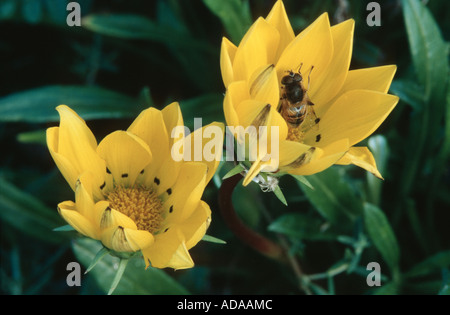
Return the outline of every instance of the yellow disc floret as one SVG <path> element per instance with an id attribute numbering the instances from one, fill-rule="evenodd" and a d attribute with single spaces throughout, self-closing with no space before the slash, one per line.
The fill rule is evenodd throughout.
<path id="1" fill-rule="evenodd" d="M 127 188 L 120 186 L 116 186 L 114 190 L 107 195 L 107 199 L 110 203 L 110 207 L 130 217 L 136 224 L 139 230 L 146 230 L 153 234 L 159 230 L 163 221 L 162 209 L 163 209 L 161 200 L 153 190 L 145 187 L 139 186 Z"/>

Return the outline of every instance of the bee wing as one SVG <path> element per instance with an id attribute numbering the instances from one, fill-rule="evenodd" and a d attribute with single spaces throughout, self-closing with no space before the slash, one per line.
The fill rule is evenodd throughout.
<path id="1" fill-rule="evenodd" d="M 300 129 L 302 132 L 306 132 L 312 129 L 317 129 L 319 120 L 316 114 L 312 105 L 303 105 L 304 109 L 304 113 L 303 117 L 302 122 L 300 125 Z"/>

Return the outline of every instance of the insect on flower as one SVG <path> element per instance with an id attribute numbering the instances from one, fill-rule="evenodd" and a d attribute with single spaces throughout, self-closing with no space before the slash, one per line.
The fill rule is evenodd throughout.
<path id="1" fill-rule="evenodd" d="M 281 80 L 281 88 L 283 91 L 278 110 L 289 125 L 293 128 L 299 127 L 301 132 L 305 132 L 318 125 L 320 118 L 317 117 L 313 108 L 314 104 L 309 97 L 307 92 L 310 86 L 310 75 L 314 67 L 312 65 L 308 78 L 308 88 L 305 88 L 303 81 L 303 77 L 300 71 L 303 64 L 301 64 L 300 68 L 296 74 L 291 69 L 288 75 L 285 75 Z"/>

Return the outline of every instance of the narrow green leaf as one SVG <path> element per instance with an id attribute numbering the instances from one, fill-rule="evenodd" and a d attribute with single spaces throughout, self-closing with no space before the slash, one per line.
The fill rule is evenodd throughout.
<path id="1" fill-rule="evenodd" d="M 305 176 L 299 175 L 293 175 L 291 174 L 292 177 L 296 179 L 296 180 L 304 185 L 309 188 L 313 190 L 314 190 L 314 188 Z"/>
<path id="2" fill-rule="evenodd" d="M 319 213 L 332 224 L 336 226 L 342 226 L 349 223 L 362 213 L 362 202 L 358 196 L 355 193 L 350 185 L 339 172 L 338 168 L 330 168 L 317 174 L 308 176 L 308 180 L 314 189 L 306 188 L 306 186 L 299 183 L 299 186 L 302 190 L 308 199 Z"/>
<path id="3" fill-rule="evenodd" d="M 284 196 L 284 195 L 280 187 L 277 185 L 274 189 L 273 191 L 276 197 L 286 206 L 288 205 L 285 197 Z"/>
<path id="4" fill-rule="evenodd" d="M 86 274 L 92 270 L 97 264 L 99 262 L 109 253 L 109 251 L 106 247 L 102 247 L 98 252 L 94 258 L 91 263 L 86 270 L 85 273 Z"/>
<path id="5" fill-rule="evenodd" d="M 243 166 L 240 164 L 237 165 L 223 176 L 223 179 L 226 179 L 231 177 L 235 175 L 240 173 L 245 170 Z"/>
<path id="6" fill-rule="evenodd" d="M 394 94 L 400 97 L 400 99 L 410 106 L 416 110 L 420 110 L 424 103 L 424 90 L 423 86 L 417 84 L 417 82 L 412 81 L 403 79 L 399 79 L 393 81 L 390 87 L 390 91 Z"/>
<path id="7" fill-rule="evenodd" d="M 188 291 L 174 279 L 162 270 L 150 267 L 145 270 L 145 264 L 142 258 L 138 256 L 131 258 L 113 294 L 124 295 L 132 294 L 139 295 L 144 295 L 153 294 L 157 295 L 180 294 L 188 294 Z M 99 286 L 105 293 L 109 291 L 119 265 L 119 258 L 109 255 L 105 255 L 89 273 L 87 276 L 93 276 Z M 72 246 L 76 257 L 85 267 L 89 266 L 96 255 L 102 247 L 101 243 L 91 239 L 83 238 L 75 241 Z"/>
<path id="8" fill-rule="evenodd" d="M 385 173 L 386 169 L 387 160 L 389 156 L 389 149 L 388 144 L 386 138 L 382 135 L 376 135 L 369 138 L 368 143 L 368 147 L 372 153 L 375 159 L 379 172 L 384 176 L 389 175 Z M 381 199 L 381 189 L 384 182 L 371 174 L 372 173 L 367 172 L 366 177 L 368 187 L 367 188 L 367 201 L 375 205 L 378 205 Z"/>
<path id="9" fill-rule="evenodd" d="M 73 231 L 75 230 L 71 225 L 67 224 L 68 225 L 64 225 L 53 229 L 53 231 L 58 232 L 64 232 Z"/>
<path id="10" fill-rule="evenodd" d="M 125 259 L 121 258 L 119 262 L 119 266 L 118 267 L 112 283 L 110 288 L 108 292 L 108 295 L 110 295 L 114 292 L 118 285 L 125 271 L 127 264 L 128 266 L 129 259 Z"/>
<path id="11" fill-rule="evenodd" d="M 386 284 L 383 284 L 379 287 L 374 290 L 373 290 L 372 294 L 375 295 L 397 295 L 399 292 L 399 288 L 398 283 L 394 282 L 390 282 Z"/>
<path id="12" fill-rule="evenodd" d="M 448 54 L 447 47 L 437 24 L 428 8 L 419 0 L 403 0 L 404 16 L 413 61 L 416 71 L 416 78 L 425 88 L 425 100 L 429 100 L 433 97 L 435 99 L 443 100 L 445 93 L 446 83 L 448 79 L 449 70 L 447 55 Z"/>
<path id="13" fill-rule="evenodd" d="M 44 130 L 34 130 L 36 131 L 24 132 L 17 135 L 17 140 L 22 143 L 29 144 L 35 144 L 46 145 L 46 131 Z"/>
<path id="14" fill-rule="evenodd" d="M 50 209 L 38 199 L 22 191 L 4 179 L 0 178 L 0 219 L 4 222 L 12 226 L 25 234 L 38 239 L 48 242 L 59 244 L 69 239 L 67 234 L 56 233 L 52 230 L 61 225 L 63 221 L 58 214 L 56 210 L 56 205 L 54 210 Z"/>
<path id="15" fill-rule="evenodd" d="M 226 244 L 226 241 L 220 239 L 212 236 L 208 235 L 205 234 L 202 239 L 204 241 L 220 244 Z"/>
<path id="16" fill-rule="evenodd" d="M 289 213 L 281 216 L 271 223 L 268 228 L 269 231 L 280 233 L 293 237 L 300 239 L 309 240 L 332 240 L 337 238 L 337 235 L 327 229 L 323 229 L 324 222 L 320 219 L 312 216 L 299 213 Z"/>
<path id="17" fill-rule="evenodd" d="M 427 275 L 440 270 L 441 269 L 450 267 L 450 251 L 444 251 L 436 254 L 428 258 L 416 265 L 407 272 L 405 276 L 410 278 L 413 277 L 418 277 Z"/>
<path id="18" fill-rule="evenodd" d="M 248 1 L 244 0 L 229 0 L 225 1 L 221 0 L 202 0 L 205 4 L 221 21 L 226 31 L 231 38 L 234 43 L 238 44 L 250 26 L 252 22 L 249 5 Z"/>
<path id="19" fill-rule="evenodd" d="M 84 119 L 128 118 L 136 116 L 143 108 L 138 104 L 137 100 L 116 92 L 97 87 L 79 86 L 45 86 L 12 94 L 0 99 L 0 121 L 17 121 L 32 122 L 36 123 L 41 122 L 58 121 L 59 117 L 55 108 L 59 105 L 63 104 L 67 105 L 77 112 Z"/>
<path id="20" fill-rule="evenodd" d="M 165 44 L 181 47 L 184 45 L 193 48 L 199 49 L 206 52 L 216 54 L 216 50 L 208 43 L 199 40 L 185 33 L 166 27 L 162 27 L 153 21 L 143 16 L 131 14 L 111 14 L 97 15 L 93 14 L 87 16 L 82 19 L 82 26 L 91 31 L 104 35 L 126 39 L 148 40 L 161 42 Z"/>
<path id="21" fill-rule="evenodd" d="M 364 223 L 370 239 L 390 268 L 393 274 L 398 273 L 399 267 L 400 251 L 397 240 L 390 224 L 384 213 L 377 207 L 368 203 L 364 203 Z"/>

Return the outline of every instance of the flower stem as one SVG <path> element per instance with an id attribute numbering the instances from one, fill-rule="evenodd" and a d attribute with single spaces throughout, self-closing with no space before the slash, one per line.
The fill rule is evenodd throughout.
<path id="1" fill-rule="evenodd" d="M 223 218 L 228 226 L 233 232 L 233 233 L 248 245 L 265 256 L 275 259 L 284 259 L 283 249 L 273 242 L 245 225 L 236 214 L 232 201 L 232 194 L 234 189 L 243 176 L 237 174 L 224 180 L 219 191 L 219 204 Z"/>
<path id="2" fill-rule="evenodd" d="M 232 202 L 232 194 L 236 186 L 240 181 L 242 177 L 240 173 L 228 178 L 223 181 L 219 191 L 219 204 L 222 215 L 226 223 L 236 236 L 240 238 L 244 242 L 251 247 L 262 254 L 270 258 L 279 260 L 281 262 L 290 264 L 299 282 L 300 288 L 308 294 L 312 294 L 311 293 L 307 285 L 310 282 L 307 275 L 304 274 L 297 260 L 293 256 L 289 254 L 289 245 L 286 239 L 281 235 L 277 235 L 281 246 L 280 246 L 246 226 L 240 219 L 235 212 Z"/>

